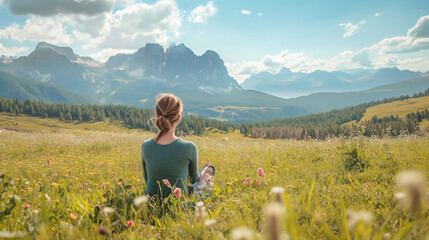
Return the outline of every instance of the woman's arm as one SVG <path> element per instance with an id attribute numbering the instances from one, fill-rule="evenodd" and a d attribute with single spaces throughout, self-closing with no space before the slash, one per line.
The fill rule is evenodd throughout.
<path id="1" fill-rule="evenodd" d="M 197 182 L 198 180 L 198 153 L 196 145 L 193 142 L 190 147 L 189 157 L 190 161 L 188 166 L 188 170 L 191 183 L 193 184 Z"/>

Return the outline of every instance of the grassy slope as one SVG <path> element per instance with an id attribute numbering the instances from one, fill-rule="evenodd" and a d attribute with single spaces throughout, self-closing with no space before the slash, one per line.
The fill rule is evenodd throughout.
<path id="1" fill-rule="evenodd" d="M 362 120 L 371 120 L 372 117 L 376 115 L 378 118 L 387 117 L 392 115 L 394 116 L 398 115 L 401 118 L 403 118 L 409 113 L 425 110 L 425 109 L 429 108 L 429 96 L 425 96 L 427 97 L 415 98 L 409 99 L 401 101 L 397 101 L 389 103 L 374 106 L 367 109 Z"/>
<path id="2" fill-rule="evenodd" d="M 124 126 L 119 122 L 110 124 L 108 119 L 106 122 L 98 122 L 78 123 L 75 121 L 60 121 L 59 119 L 34 117 L 25 115 L 16 116 L 12 114 L 6 113 L 0 113 L 0 129 L 14 130 L 31 131 L 37 131 L 41 130 L 45 131 L 50 130 L 66 129 L 71 130 L 90 130 L 97 131 L 136 132 L 134 131 L 142 132 L 142 130 L 136 129 L 129 129 Z"/>
<path id="3" fill-rule="evenodd" d="M 377 105 L 366 109 L 364 116 L 361 121 L 370 120 L 375 114 L 378 118 L 387 117 L 392 115 L 394 116 L 398 115 L 400 118 L 404 118 L 409 113 L 425 110 L 425 109 L 429 108 L 429 96 L 424 97 L 408 99 L 401 101 L 396 101 L 384 104 Z M 429 126 L 429 120 L 424 120 L 419 124 L 425 128 Z M 356 121 L 351 121 L 342 125 L 347 125 L 356 124 Z"/>

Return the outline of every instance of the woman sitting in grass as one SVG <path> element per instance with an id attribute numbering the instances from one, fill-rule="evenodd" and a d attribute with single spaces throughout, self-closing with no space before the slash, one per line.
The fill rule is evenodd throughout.
<path id="1" fill-rule="evenodd" d="M 175 136 L 175 130 L 182 117 L 183 105 L 181 100 L 173 94 L 158 94 L 155 110 L 156 118 L 156 125 L 159 130 L 157 136 L 146 141 L 142 145 L 142 161 L 144 178 L 146 183 L 145 194 L 162 198 L 167 197 L 174 190 L 174 194 L 179 198 L 183 191 L 185 195 L 188 193 L 187 184 L 188 177 L 192 183 L 191 192 L 194 188 L 196 193 L 200 194 L 212 186 L 215 169 L 211 164 L 207 164 L 201 168 L 200 172 L 197 171 L 198 167 L 198 155 L 197 148 L 195 144 Z"/>

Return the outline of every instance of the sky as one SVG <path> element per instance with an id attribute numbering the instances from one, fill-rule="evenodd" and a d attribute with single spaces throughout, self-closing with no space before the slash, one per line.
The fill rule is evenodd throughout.
<path id="1" fill-rule="evenodd" d="M 352 0 L 309 0 L 303 1 L 219 0 L 206 1 L 198 0 L 0 0 L 0 55 L 11 56 L 21 56 L 30 54 L 38 42 L 43 41 L 60 46 L 70 46 L 80 56 L 90 56 L 99 61 L 105 62 L 109 57 L 118 53 L 132 53 L 147 43 L 158 43 L 165 47 L 175 44 L 183 43 L 199 56 L 209 49 L 216 51 L 224 61 L 229 73 L 240 83 L 252 74 L 266 71 L 274 74 L 285 67 L 294 71 L 311 72 L 317 70 L 335 71 L 345 69 L 395 67 L 424 72 L 429 71 L 429 1 L 425 0 Z"/>

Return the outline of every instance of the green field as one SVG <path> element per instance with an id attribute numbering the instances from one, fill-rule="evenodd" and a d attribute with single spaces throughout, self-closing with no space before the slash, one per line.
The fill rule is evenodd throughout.
<path id="1" fill-rule="evenodd" d="M 40 119 L 45 127 L 35 131 L 0 131 L 0 167 L 5 175 L 1 186 L 0 235 L 29 239 L 101 239 L 106 238 L 99 234 L 99 226 L 106 226 L 109 230 L 111 239 L 230 239 L 234 229 L 243 226 L 249 227 L 258 239 L 267 239 L 267 216 L 264 209 L 274 198 L 270 188 L 277 186 L 283 187 L 286 210 L 280 214 L 282 233 L 292 239 L 426 239 L 429 229 L 428 188 L 424 185 L 425 203 L 419 210 L 409 211 L 399 207 L 394 195 L 402 190 L 395 185 L 395 177 L 401 170 L 416 169 L 429 177 L 429 136 L 409 136 L 383 139 L 358 137 L 351 139 L 335 138 L 329 141 L 263 140 L 243 138 L 237 133 L 227 134 L 212 129 L 204 137 L 191 136 L 184 138 L 195 142 L 199 150 L 200 166 L 209 161 L 217 167 L 214 188 L 210 197 L 203 201 L 208 215 L 203 219 L 197 217 L 194 208 L 182 203 L 197 202 L 195 198 L 185 197 L 176 199 L 170 195 L 169 204 L 163 207 L 148 205 L 138 209 L 132 204 L 134 198 L 143 194 L 145 186 L 142 175 L 140 144 L 154 135 L 150 132 L 121 130 L 121 126 L 116 126 L 114 131 L 105 131 L 110 126 L 106 123 L 95 130 L 83 130 L 94 125 L 72 128 L 73 123 L 60 123 L 46 119 Z M 23 126 L 35 121 L 8 116 L 10 122 Z M 357 162 L 366 164 L 365 168 L 359 169 L 350 158 L 353 148 L 357 153 Z M 115 213 L 102 212 L 105 207 L 112 207 Z M 265 171 L 265 177 L 258 175 L 258 167 Z M 5 115 L 0 125 L 4 129 Z M 49 130 L 50 124 L 57 126 Z M 248 176 L 251 180 L 244 184 Z"/>

